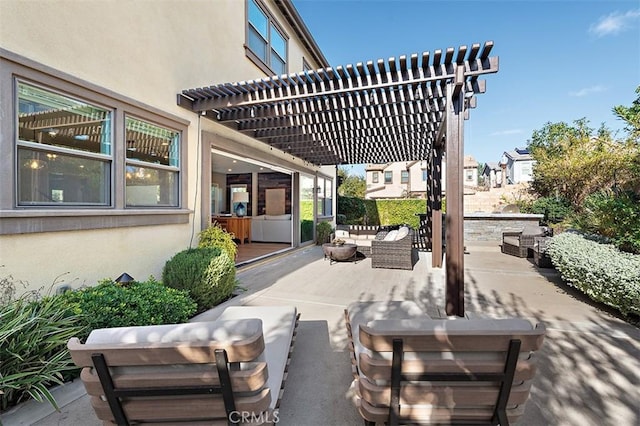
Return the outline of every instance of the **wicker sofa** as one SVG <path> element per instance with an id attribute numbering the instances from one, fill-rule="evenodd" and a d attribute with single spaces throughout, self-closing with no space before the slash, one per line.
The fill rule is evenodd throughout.
<path id="1" fill-rule="evenodd" d="M 413 235 L 414 231 L 409 227 L 403 226 L 398 229 L 387 232 L 383 231 L 378 233 L 375 239 L 371 241 L 371 256 L 372 268 L 403 269 L 412 270 L 414 265 L 417 260 L 417 252 L 413 245 Z"/>
<path id="2" fill-rule="evenodd" d="M 502 242 L 501 251 L 503 253 L 523 258 L 528 257 L 533 257 L 534 241 L 536 237 L 552 236 L 552 231 L 550 228 L 543 226 L 535 226 L 533 227 L 527 227 L 519 231 L 507 231 L 502 233 Z"/>

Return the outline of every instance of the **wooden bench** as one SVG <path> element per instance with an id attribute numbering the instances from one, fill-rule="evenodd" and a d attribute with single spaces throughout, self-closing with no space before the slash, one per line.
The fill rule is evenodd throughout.
<path id="1" fill-rule="evenodd" d="M 264 342 L 273 340 L 264 330 L 263 320 L 256 318 L 240 318 L 172 325 L 118 328 L 93 330 L 84 345 L 76 338 L 69 339 L 68 346 L 74 363 L 82 368 L 81 377 L 98 418 L 106 424 L 168 423 L 175 424 L 271 424 L 278 421 L 274 413 L 279 403 L 297 320 L 296 308 L 287 308 L 285 316 L 294 316 L 282 324 L 278 340 L 269 345 Z M 248 308 L 244 315 L 251 315 L 252 311 Z"/>
<path id="2" fill-rule="evenodd" d="M 366 424 L 478 424 L 507 425 L 522 416 L 536 369 L 533 353 L 541 348 L 546 328 L 540 323 L 534 328 L 529 321 L 518 319 L 437 319 L 416 318 L 409 319 L 374 320 L 367 323 L 348 324 L 354 344 L 354 357 L 356 364 L 355 386 L 358 409 Z"/>

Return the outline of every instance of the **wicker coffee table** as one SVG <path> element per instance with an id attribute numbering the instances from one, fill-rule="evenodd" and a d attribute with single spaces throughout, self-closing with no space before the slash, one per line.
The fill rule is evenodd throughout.
<path id="1" fill-rule="evenodd" d="M 339 261 L 357 261 L 357 244 L 346 244 L 338 245 L 331 243 L 326 243 L 322 246 L 323 248 L 324 258 L 330 258 L 330 264 Z"/>

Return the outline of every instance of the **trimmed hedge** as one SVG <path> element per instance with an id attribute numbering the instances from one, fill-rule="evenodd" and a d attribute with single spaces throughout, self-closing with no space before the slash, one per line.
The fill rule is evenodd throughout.
<path id="1" fill-rule="evenodd" d="M 548 253 L 553 263 L 566 283 L 578 289 L 596 301 L 604 303 L 617 309 L 624 315 L 634 314 L 640 316 L 640 255 L 621 252 L 614 245 L 600 243 L 582 235 L 572 232 L 565 232 L 553 238 L 550 243 Z"/>
<path id="2" fill-rule="evenodd" d="M 197 303 L 197 312 L 199 313 L 216 306 L 230 297 L 236 285 L 236 273 L 235 264 L 226 251 L 218 247 L 212 248 L 200 248 L 188 249 L 178 253 L 166 262 L 163 272 L 163 281 L 166 286 L 181 290 L 187 290 L 192 299 Z"/>

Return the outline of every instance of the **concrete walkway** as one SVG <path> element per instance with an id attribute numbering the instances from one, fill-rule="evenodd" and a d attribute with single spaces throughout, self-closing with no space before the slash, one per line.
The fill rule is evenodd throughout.
<path id="1" fill-rule="evenodd" d="M 522 317 L 546 324 L 548 332 L 539 361 L 539 368 L 521 425 L 597 425 L 634 426 L 640 424 L 640 330 L 618 318 L 561 283 L 554 270 L 538 269 L 528 260 L 501 254 L 496 243 L 479 246 L 468 246 L 469 254 L 465 255 L 466 311 L 479 315 L 493 317 Z M 342 310 L 355 300 L 414 300 L 434 317 L 442 316 L 444 303 L 443 270 L 431 268 L 430 253 L 422 253 L 413 271 L 372 269 L 368 258 L 355 263 L 330 263 L 323 260 L 321 248 L 315 246 L 296 251 L 280 258 L 242 269 L 238 275 L 242 287 L 248 289 L 243 295 L 201 315 L 197 320 L 215 319 L 227 305 L 296 305 L 302 316 L 279 416 L 281 425 L 361 425 L 362 421 L 350 399 L 351 369 Z M 61 425 L 99 425 L 87 398 L 84 394 L 63 407 L 61 413 L 54 413 L 38 421 L 17 413 L 1 418 L 5 426 L 16 424 Z M 82 395 L 81 385 L 72 384 L 71 389 Z"/>

